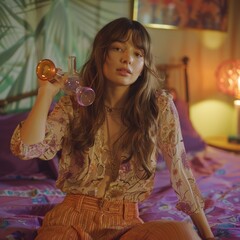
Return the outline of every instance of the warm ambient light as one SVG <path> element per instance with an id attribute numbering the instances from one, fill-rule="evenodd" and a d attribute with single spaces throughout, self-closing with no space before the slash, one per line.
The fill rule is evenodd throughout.
<path id="1" fill-rule="evenodd" d="M 210 31 L 206 30 L 201 32 L 202 36 L 202 41 L 205 46 L 210 49 L 218 49 L 224 42 L 226 37 L 226 33 L 225 32 L 215 31 Z"/>
<path id="2" fill-rule="evenodd" d="M 228 60 L 223 62 L 222 62 L 217 69 L 216 72 L 217 81 L 219 90 L 226 94 L 233 96 L 236 100 L 234 101 L 234 105 L 236 110 L 237 116 L 237 134 L 233 138 L 229 138 L 229 140 L 233 139 L 233 141 L 240 143 L 240 60 Z"/>
<path id="3" fill-rule="evenodd" d="M 240 100 L 234 100 L 234 105 L 236 106 L 240 106 Z"/>
<path id="4" fill-rule="evenodd" d="M 222 92 L 235 97 L 236 99 L 240 99 L 240 60 L 229 60 L 222 62 L 219 66 L 216 72 L 217 79 L 218 83 L 218 87 Z"/>

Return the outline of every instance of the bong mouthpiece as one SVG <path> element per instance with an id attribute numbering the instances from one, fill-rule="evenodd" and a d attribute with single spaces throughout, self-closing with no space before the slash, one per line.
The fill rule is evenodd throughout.
<path id="1" fill-rule="evenodd" d="M 40 80 L 46 81 L 50 81 L 56 76 L 57 72 L 57 68 L 56 68 L 54 63 L 49 59 L 42 59 L 38 64 L 36 68 L 36 72 L 37 76 Z"/>

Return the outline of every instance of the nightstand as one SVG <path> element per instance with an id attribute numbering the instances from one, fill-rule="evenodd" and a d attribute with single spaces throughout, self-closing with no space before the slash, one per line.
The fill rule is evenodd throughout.
<path id="1" fill-rule="evenodd" d="M 240 144 L 234 143 L 232 143 L 228 142 L 228 137 L 226 136 L 215 136 L 213 137 L 207 137 L 204 139 L 207 144 L 211 146 L 225 150 L 234 152 L 239 153 L 240 153 Z"/>

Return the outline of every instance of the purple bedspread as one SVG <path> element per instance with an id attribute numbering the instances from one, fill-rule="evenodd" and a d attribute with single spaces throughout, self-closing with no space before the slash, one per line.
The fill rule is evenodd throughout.
<path id="1" fill-rule="evenodd" d="M 240 239 L 240 155 L 238 155 L 211 147 L 207 147 L 205 152 L 195 156 L 190 162 L 192 168 L 200 189 L 205 200 L 205 211 L 212 230 L 215 236 L 222 240 L 229 239 L 233 240 Z M 177 202 L 177 198 L 170 185 L 169 180 L 169 172 L 165 169 L 157 172 L 154 190 L 148 200 L 140 204 L 140 215 L 144 221 L 148 221 L 162 219 L 172 220 L 191 221 L 189 217 L 185 214 L 176 210 L 175 206 Z M 163 186 L 160 188 L 157 186 Z"/>
<path id="2" fill-rule="evenodd" d="M 1 180 L 0 187 L 0 240 L 10 239 L 13 240 L 30 240 L 34 239 L 36 235 L 36 231 L 42 223 L 43 216 L 58 203 L 62 201 L 64 194 L 59 190 L 55 186 L 55 180 L 51 179 L 46 179 L 17 179 Z"/>
<path id="3" fill-rule="evenodd" d="M 190 163 L 198 182 L 198 184 L 206 201 L 205 211 L 214 234 L 222 240 L 229 239 L 233 240 L 240 239 L 240 155 L 227 152 L 207 146 L 206 151 L 193 157 Z M 34 239 L 37 230 L 41 224 L 44 215 L 48 211 L 56 204 L 63 200 L 64 194 L 55 187 L 55 180 L 43 177 L 32 179 L 10 179 L 0 180 L 0 240 L 8 239 L 15 240 L 19 239 L 30 240 Z M 190 221 L 189 217 L 183 213 L 176 210 L 175 206 L 177 199 L 169 183 L 169 178 L 168 171 L 163 168 L 157 172 L 154 190 L 152 194 L 145 202 L 140 204 L 140 216 L 146 221 L 165 219 Z"/>

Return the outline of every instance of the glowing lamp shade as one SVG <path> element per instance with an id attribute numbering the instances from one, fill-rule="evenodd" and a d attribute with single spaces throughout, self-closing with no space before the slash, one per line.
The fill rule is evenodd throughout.
<path id="1" fill-rule="evenodd" d="M 240 144 L 240 60 L 228 60 L 223 62 L 222 62 L 217 69 L 216 72 L 217 81 L 219 90 L 226 94 L 233 96 L 235 98 L 234 102 L 235 110 L 236 108 L 237 120 L 237 133 L 235 137 L 233 138 L 229 138 L 230 140 L 232 139 Z"/>
<path id="2" fill-rule="evenodd" d="M 226 94 L 233 96 L 238 99 L 240 99 L 240 60 L 226 60 L 220 64 L 216 71 L 217 82 L 219 90 Z"/>

